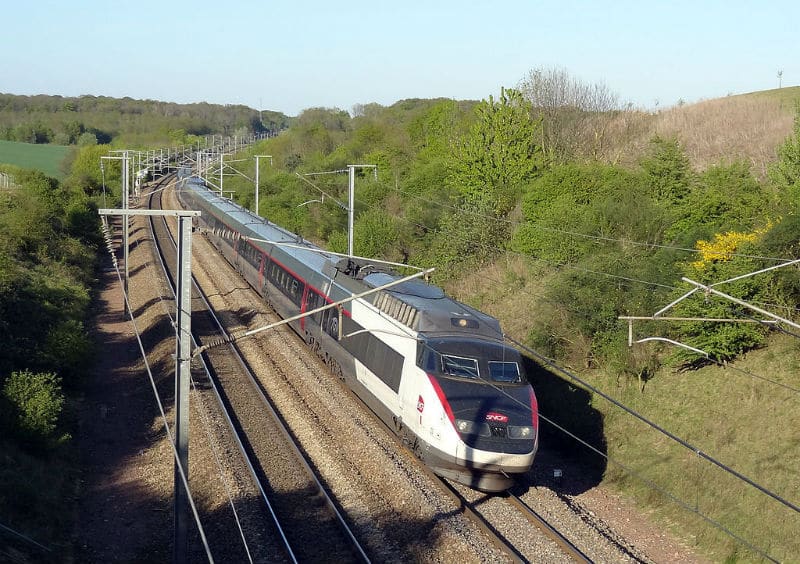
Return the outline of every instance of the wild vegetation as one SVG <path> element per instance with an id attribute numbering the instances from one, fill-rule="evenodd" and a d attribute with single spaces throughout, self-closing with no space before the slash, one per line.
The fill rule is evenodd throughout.
<path id="1" fill-rule="evenodd" d="M 91 344 L 86 327 L 99 240 L 97 208 L 82 190 L 75 190 L 39 172 L 0 165 L 0 170 L 14 177 L 14 187 L 0 191 L 0 332 L 3 336 L 3 346 L 0 352 L 0 449 L 4 453 L 0 471 L 0 522 L 16 528 L 47 544 L 63 541 L 62 532 L 68 530 L 77 470 L 73 458 L 67 404 L 80 388 L 84 373 L 91 359 Z"/>

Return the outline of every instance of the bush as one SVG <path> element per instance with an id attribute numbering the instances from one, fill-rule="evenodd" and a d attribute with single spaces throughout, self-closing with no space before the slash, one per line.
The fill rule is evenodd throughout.
<path id="1" fill-rule="evenodd" d="M 354 226 L 354 254 L 367 257 L 387 257 L 391 260 L 397 260 L 399 253 L 395 250 L 398 244 L 399 236 L 399 231 L 396 219 L 383 210 L 377 209 L 370 209 L 359 216 L 358 220 Z"/>
<path id="2" fill-rule="evenodd" d="M 97 136 L 93 133 L 89 132 L 85 132 L 78 137 L 77 141 L 77 145 L 82 147 L 86 146 L 90 146 L 97 145 L 98 141 Z"/>
<path id="3" fill-rule="evenodd" d="M 675 206 L 676 220 L 666 233 L 666 240 L 677 241 L 687 233 L 694 238 L 706 238 L 719 231 L 749 229 L 756 222 L 764 222 L 770 197 L 752 174 L 748 165 L 742 162 L 735 162 L 728 165 L 713 166 L 699 175 L 689 194 Z"/>
<path id="4" fill-rule="evenodd" d="M 614 166 L 593 163 L 589 164 L 567 164 L 554 167 L 530 184 L 522 200 L 522 210 L 526 220 L 514 234 L 513 249 L 548 261 L 573 262 L 598 251 L 598 243 L 593 237 L 619 238 L 640 241 L 655 241 L 664 223 L 663 214 L 649 197 L 644 181 L 639 175 Z M 565 230 L 587 236 L 569 236 Z"/>
<path id="5" fill-rule="evenodd" d="M 687 278 L 705 284 L 719 285 L 721 281 L 759 270 L 762 266 L 758 260 L 749 257 L 760 254 L 759 242 L 770 227 L 749 232 L 733 232 L 717 233 L 712 240 L 696 242 L 700 253 L 696 260 L 682 265 Z M 758 324 L 699 322 L 689 322 L 676 329 L 679 340 L 705 351 L 711 358 L 719 361 L 730 360 L 738 355 L 762 344 L 767 330 Z M 691 317 L 736 319 L 763 318 L 749 309 L 722 298 L 698 292 L 675 306 L 674 313 L 680 316 Z M 776 297 L 772 292 L 773 273 L 767 273 L 756 277 L 748 277 L 718 286 L 719 290 L 748 302 L 772 302 Z M 697 364 L 697 355 L 680 352 L 675 357 L 691 364 Z M 685 291 L 685 286 L 674 290 L 673 296 L 677 297 Z"/>
<path id="6" fill-rule="evenodd" d="M 64 402 L 64 397 L 61 387 L 61 379 L 53 373 L 33 373 L 27 370 L 12 373 L 5 383 L 3 390 L 3 394 L 16 412 L 16 427 L 23 436 L 36 442 L 41 442 L 51 438 L 57 428 L 57 424 Z"/>
<path id="7" fill-rule="evenodd" d="M 689 194 L 694 180 L 694 174 L 690 166 L 689 160 L 680 144 L 676 138 L 664 138 L 656 136 L 651 140 L 648 154 L 639 162 L 642 168 L 653 193 L 656 199 L 667 204 L 677 203 Z"/>

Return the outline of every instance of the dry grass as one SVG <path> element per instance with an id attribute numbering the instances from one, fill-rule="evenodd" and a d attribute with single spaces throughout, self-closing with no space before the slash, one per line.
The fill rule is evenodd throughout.
<path id="1" fill-rule="evenodd" d="M 472 272 L 460 279 L 445 286 L 448 293 L 473 306 L 502 320 L 504 332 L 517 339 L 525 339 L 531 327 L 531 314 L 539 309 L 542 295 L 552 273 L 548 276 L 538 276 L 532 272 L 530 262 L 522 257 L 507 254 L 504 258 Z M 515 311 L 522 315 L 508 316 L 507 311 Z"/>
<path id="2" fill-rule="evenodd" d="M 720 161 L 743 160 L 750 163 L 758 176 L 765 176 L 767 165 L 776 159 L 776 148 L 791 134 L 793 121 L 792 111 L 776 100 L 766 97 L 746 95 L 707 101 L 661 113 L 655 123 L 655 132 L 662 136 L 676 136 L 681 140 L 694 167 L 701 170 Z"/>
<path id="3" fill-rule="evenodd" d="M 676 137 L 681 141 L 692 164 L 698 170 L 703 170 L 712 165 L 740 160 L 750 163 L 755 176 L 765 178 L 768 164 L 776 160 L 776 148 L 791 134 L 796 103 L 800 103 L 800 87 L 794 87 L 703 101 L 694 104 L 676 107 L 653 114 L 637 111 L 624 111 L 610 119 L 605 127 L 606 143 L 599 155 L 605 160 L 622 164 L 636 163 L 652 136 Z"/>

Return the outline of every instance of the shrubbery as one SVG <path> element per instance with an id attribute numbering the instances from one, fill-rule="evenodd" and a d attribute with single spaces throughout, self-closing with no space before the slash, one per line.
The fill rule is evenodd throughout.
<path id="1" fill-rule="evenodd" d="M 7 409 L 2 422 L 7 431 L 17 434 L 28 443 L 41 445 L 53 438 L 64 401 L 62 385 L 75 388 L 91 356 L 90 342 L 83 324 L 88 310 L 99 238 L 96 208 L 83 191 L 70 190 L 38 172 L 13 170 L 19 188 L 0 195 L 0 331 L 5 336 L 0 355 L 0 384 Z"/>
<path id="2" fill-rule="evenodd" d="M 61 379 L 53 373 L 34 373 L 27 370 L 17 372 L 14 372 L 7 378 L 3 387 L 3 395 L 15 416 L 11 418 L 15 423 L 16 431 L 26 440 L 40 445 L 54 436 L 65 400 L 61 387 Z"/>

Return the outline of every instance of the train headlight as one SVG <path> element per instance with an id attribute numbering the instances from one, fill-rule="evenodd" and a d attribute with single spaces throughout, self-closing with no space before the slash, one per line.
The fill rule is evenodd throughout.
<path id="1" fill-rule="evenodd" d="M 533 427 L 529 426 L 508 426 L 508 437 L 516 439 L 530 439 L 534 437 L 534 431 Z"/>
<path id="2" fill-rule="evenodd" d="M 484 437 L 487 437 L 491 436 L 491 431 L 488 424 L 484 423 L 480 423 L 470 420 L 456 419 L 456 427 L 459 433 L 467 435 L 476 435 Z"/>
<path id="3" fill-rule="evenodd" d="M 465 434 L 473 434 L 476 426 L 473 421 L 457 419 L 456 421 L 456 425 L 459 432 Z"/>

